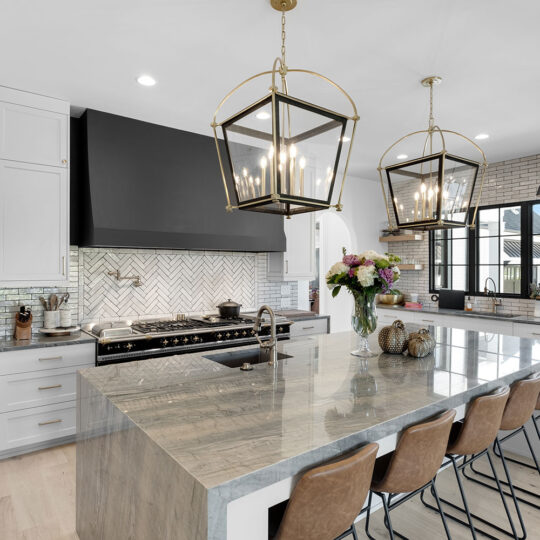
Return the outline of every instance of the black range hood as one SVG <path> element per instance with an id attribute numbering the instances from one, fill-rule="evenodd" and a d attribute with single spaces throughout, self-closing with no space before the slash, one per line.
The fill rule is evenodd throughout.
<path id="1" fill-rule="evenodd" d="M 282 217 L 253 212 L 239 211 L 228 213 L 225 209 L 225 197 L 213 138 L 88 109 L 79 121 L 72 121 L 72 242 L 84 247 L 114 247 L 244 251 L 256 252 L 271 251 L 284 251 L 286 246 Z"/>

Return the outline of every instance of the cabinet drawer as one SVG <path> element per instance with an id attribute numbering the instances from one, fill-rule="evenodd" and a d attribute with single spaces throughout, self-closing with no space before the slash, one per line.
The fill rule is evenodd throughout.
<path id="1" fill-rule="evenodd" d="M 71 402 L 28 409 L 21 411 L 0 413 L 0 450 L 7 450 L 75 434 L 76 428 L 76 401 Z"/>
<path id="2" fill-rule="evenodd" d="M 311 335 L 318 334 L 328 333 L 328 319 L 324 318 L 320 319 L 316 317 L 314 320 L 298 321 L 293 324 L 290 331 L 291 337 L 295 337 Z"/>
<path id="3" fill-rule="evenodd" d="M 86 344 L 29 349 L 21 351 L 11 351 L 0 353 L 0 375 L 5 375 L 61 368 L 66 368 L 72 366 L 91 366 L 95 365 L 95 343 L 88 343 Z"/>
<path id="4" fill-rule="evenodd" d="M 76 396 L 76 373 L 78 366 L 66 368 L 6 375 L 0 377 L 0 413 L 17 410 L 75 400 Z"/>

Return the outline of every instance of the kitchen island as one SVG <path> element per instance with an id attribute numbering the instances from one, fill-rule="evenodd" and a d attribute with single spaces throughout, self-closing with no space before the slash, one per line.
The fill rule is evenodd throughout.
<path id="1" fill-rule="evenodd" d="M 457 418 L 464 416 L 465 404 L 476 396 L 540 370 L 540 343 L 530 339 L 449 328 L 431 327 L 438 343 L 434 353 L 423 359 L 381 354 L 366 361 L 348 354 L 356 346 L 354 333 L 331 334 L 280 342 L 278 348 L 282 356 L 276 369 L 262 363 L 249 372 L 225 366 L 224 361 L 246 359 L 253 347 L 205 352 L 88 369 L 79 372 L 78 389 L 77 490 L 77 530 L 81 540 L 103 539 L 260 540 L 267 538 L 268 509 L 288 498 L 299 472 L 373 440 L 380 443 L 379 455 L 394 449 L 399 431 L 446 409 L 457 408 Z"/>

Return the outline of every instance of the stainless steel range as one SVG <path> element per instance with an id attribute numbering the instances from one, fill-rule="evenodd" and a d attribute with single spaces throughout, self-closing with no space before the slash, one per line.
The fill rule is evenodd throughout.
<path id="1" fill-rule="evenodd" d="M 96 365 L 104 365 L 185 353 L 196 351 L 217 349 L 257 343 L 254 327 L 255 316 L 245 314 L 235 319 L 224 319 L 217 316 L 210 316 L 187 318 L 179 316 L 178 320 L 157 320 L 139 321 L 132 323 L 109 323 L 94 326 L 88 331 L 98 338 L 98 351 Z M 276 325 L 277 338 L 281 340 L 290 338 L 290 327 L 292 322 L 284 318 L 277 318 Z M 270 323 L 264 321 L 259 336 L 270 336 Z"/>

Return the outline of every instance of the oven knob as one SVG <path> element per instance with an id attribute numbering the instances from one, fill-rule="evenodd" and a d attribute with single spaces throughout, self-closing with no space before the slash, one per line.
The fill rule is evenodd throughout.
<path id="1" fill-rule="evenodd" d="M 186 337 L 184 337 L 182 341 L 183 341 L 184 344 L 188 342 L 190 340 Z"/>
<path id="2" fill-rule="evenodd" d="M 110 351 L 114 348 L 113 347 L 112 345 L 107 345 L 106 349 L 108 350 L 106 351 Z"/>
<path id="3" fill-rule="evenodd" d="M 129 351 L 135 346 L 131 343 L 128 343 L 123 347 Z"/>
<path id="4" fill-rule="evenodd" d="M 242 330 L 242 336 L 246 336 L 247 334 L 248 333 L 244 330 L 243 332 Z"/>
<path id="5" fill-rule="evenodd" d="M 225 336 L 226 338 L 230 338 L 231 335 L 228 331 Z"/>
<path id="6" fill-rule="evenodd" d="M 251 330 L 251 334 L 253 337 L 256 333 L 254 329 Z"/>
<path id="7" fill-rule="evenodd" d="M 282 333 L 283 331 L 283 327 L 279 327 L 278 330 L 279 333 Z"/>
<path id="8" fill-rule="evenodd" d="M 193 336 L 192 341 L 195 343 L 199 342 L 202 339 L 197 336 Z"/>
<path id="9" fill-rule="evenodd" d="M 173 343 L 175 345 L 177 345 L 179 342 L 180 341 L 176 338 L 174 338 Z"/>
<path id="10" fill-rule="evenodd" d="M 221 340 L 222 336 L 223 337 L 221 333 L 218 333 L 216 337 L 217 337 L 218 340 Z"/>
<path id="11" fill-rule="evenodd" d="M 167 339 L 163 339 L 161 342 L 161 343 L 164 347 L 168 345 L 169 341 Z"/>
<path id="12" fill-rule="evenodd" d="M 239 335 L 238 331 L 235 331 L 234 334 L 235 337 L 238 337 Z"/>

